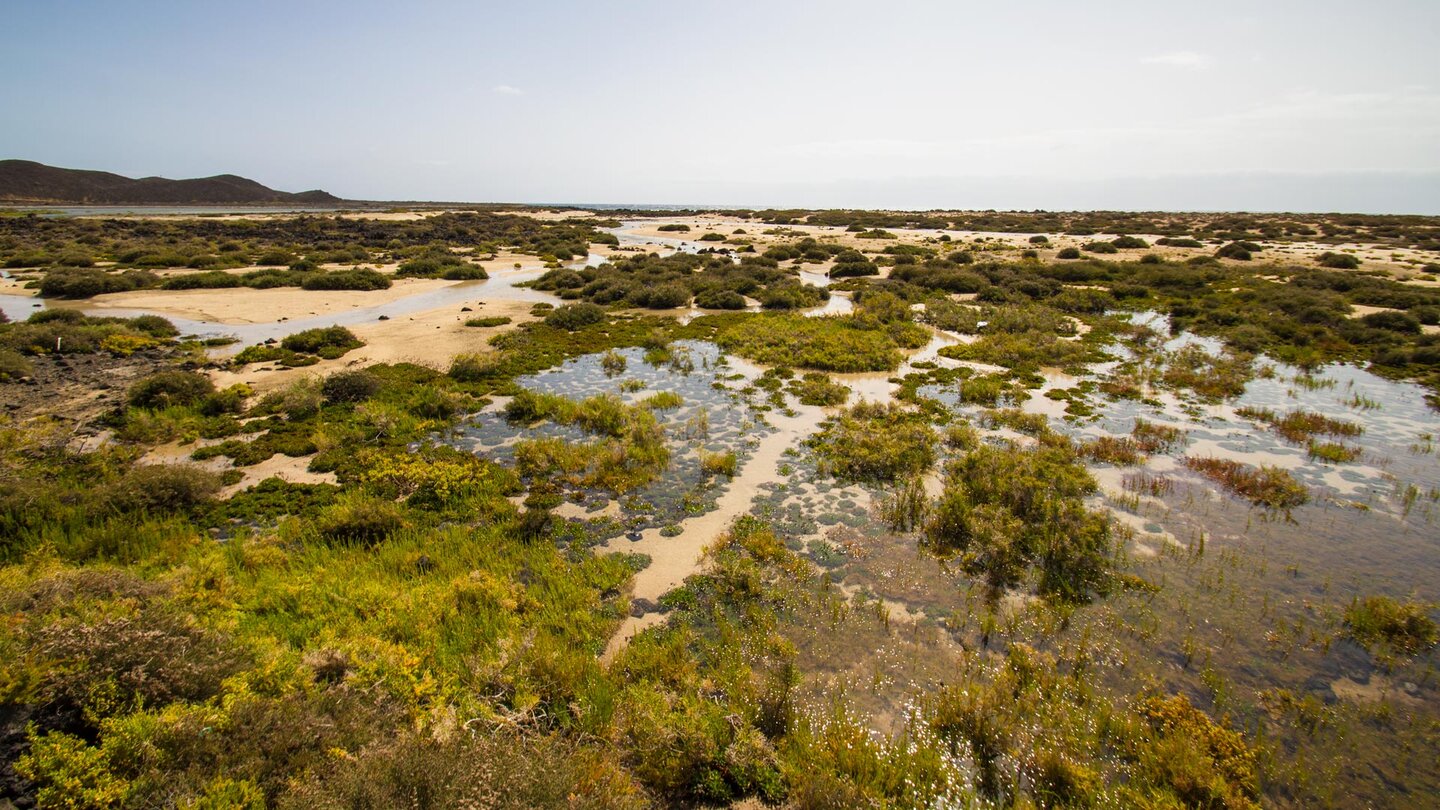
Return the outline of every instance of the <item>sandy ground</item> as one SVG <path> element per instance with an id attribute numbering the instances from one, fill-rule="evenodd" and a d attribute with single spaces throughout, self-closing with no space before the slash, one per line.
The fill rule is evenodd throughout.
<path id="1" fill-rule="evenodd" d="M 370 291 L 311 291 L 292 286 L 259 290 L 247 288 L 180 290 L 145 290 L 107 294 L 80 301 L 50 301 L 50 306 L 59 308 L 94 309 L 143 309 L 185 318 L 231 324 L 271 323 L 281 319 L 294 320 L 316 316 L 332 315 L 349 310 L 370 307 L 451 285 L 456 282 L 433 279 L 396 279 L 390 289 Z"/>
<path id="2" fill-rule="evenodd" d="M 410 362 L 444 371 L 456 355 L 466 353 L 483 353 L 491 350 L 488 341 L 493 336 L 534 318 L 530 313 L 533 304 L 521 301 L 490 301 L 465 313 L 455 306 L 447 306 L 402 317 L 355 326 L 350 329 L 367 344 L 339 358 L 297 369 L 261 364 L 214 371 L 210 374 L 219 387 L 244 382 L 261 394 L 304 376 L 322 376 L 344 368 L 384 363 Z M 512 319 L 511 325 L 495 327 L 467 327 L 464 320 L 479 316 L 506 316 Z"/>

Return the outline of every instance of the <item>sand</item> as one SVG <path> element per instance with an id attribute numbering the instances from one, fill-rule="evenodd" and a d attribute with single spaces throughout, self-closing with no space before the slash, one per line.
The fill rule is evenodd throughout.
<path id="1" fill-rule="evenodd" d="M 276 322 L 281 319 L 292 320 L 326 315 L 375 306 L 451 285 L 456 282 L 432 279 L 396 279 L 390 289 L 371 291 L 311 291 L 292 286 L 259 290 L 247 288 L 180 290 L 145 290 L 107 294 L 80 301 L 48 301 L 50 307 L 92 310 L 124 310 L 143 309 L 162 315 L 234 325 Z"/>

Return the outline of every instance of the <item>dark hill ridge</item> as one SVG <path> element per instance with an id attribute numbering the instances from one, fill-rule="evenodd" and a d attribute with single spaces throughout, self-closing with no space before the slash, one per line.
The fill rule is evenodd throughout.
<path id="1" fill-rule="evenodd" d="M 134 179 L 107 172 L 59 168 L 24 160 L 0 160 L 0 203 L 110 205 L 265 204 L 306 204 L 321 205 L 341 202 L 339 198 L 320 190 L 291 193 L 274 190 L 250 179 L 228 174 L 205 178 L 174 180 L 158 177 Z"/>

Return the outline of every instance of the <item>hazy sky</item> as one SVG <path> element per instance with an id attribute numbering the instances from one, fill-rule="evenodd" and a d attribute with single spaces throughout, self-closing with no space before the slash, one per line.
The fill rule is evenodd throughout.
<path id="1" fill-rule="evenodd" d="M 177 178 L 234 172 L 286 190 L 322 188 L 348 198 L 904 207 L 1440 211 L 1440 0 L 1349 2 L 843 2 L 625 2 L 303 2 L 88 2 L 0 0 L 0 154 L 65 166 Z"/>

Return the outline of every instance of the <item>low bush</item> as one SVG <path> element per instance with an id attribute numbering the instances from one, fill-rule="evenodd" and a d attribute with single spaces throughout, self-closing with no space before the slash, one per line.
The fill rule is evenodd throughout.
<path id="1" fill-rule="evenodd" d="M 464 325 L 468 327 L 487 328 L 507 325 L 512 322 L 512 318 L 505 316 L 485 316 L 467 319 Z"/>
<path id="2" fill-rule="evenodd" d="M 194 405 L 215 392 L 213 381 L 201 373 L 175 370 L 159 372 L 133 383 L 127 392 L 127 401 L 132 407 L 152 409 Z"/>
<path id="3" fill-rule="evenodd" d="M 307 354 L 313 354 L 325 359 L 335 359 L 354 349 L 366 345 L 356 335 L 345 327 L 332 326 L 306 330 L 287 336 L 280 341 L 280 348 L 290 351 Z"/>
<path id="4" fill-rule="evenodd" d="M 1231 492 L 1248 500 L 1253 504 L 1267 509 L 1287 512 L 1308 502 L 1310 493 L 1305 486 L 1297 481 L 1286 470 L 1270 466 L 1252 467 L 1236 461 L 1214 458 L 1186 457 L 1183 461 L 1185 466 L 1205 476 Z"/>
<path id="5" fill-rule="evenodd" d="M 33 363 L 22 355 L 10 349 L 0 348 L 0 381 L 10 382 L 31 376 L 34 372 Z"/>
<path id="6" fill-rule="evenodd" d="M 156 464 L 134 466 L 108 491 L 110 502 L 120 509 L 128 511 L 169 512 L 189 510 L 212 499 L 221 487 L 221 480 L 218 474 L 194 465 L 184 464 Z"/>
<path id="7" fill-rule="evenodd" d="M 379 544 L 404 526 L 404 519 L 399 508 L 393 501 L 360 494 L 346 493 L 335 503 L 321 512 L 315 521 L 315 530 L 320 537 L 330 543 L 354 545 L 369 547 Z"/>
<path id="8" fill-rule="evenodd" d="M 1317 263 L 1323 267 L 1333 269 L 1358 269 L 1361 265 L 1359 258 L 1351 254 L 1326 251 L 1317 257 Z"/>
<path id="9" fill-rule="evenodd" d="M 544 318 L 545 325 L 568 331 L 575 331 L 594 324 L 604 321 L 606 316 L 604 309 L 596 304 L 583 302 L 559 307 L 549 312 Z"/>
<path id="10" fill-rule="evenodd" d="M 159 278 L 148 271 L 111 272 L 90 268 L 57 268 L 47 272 L 40 282 L 39 290 L 41 297 L 79 299 L 109 293 L 123 292 L 156 286 Z"/>
<path id="11" fill-rule="evenodd" d="M 908 411 L 893 402 L 885 405 L 862 402 L 827 421 L 821 431 L 806 442 L 815 449 L 821 460 L 820 469 L 842 480 L 873 483 L 890 482 L 924 473 L 934 465 L 937 438 L 924 413 Z"/>
<path id="12" fill-rule="evenodd" d="M 1254 251 L 1246 243 L 1238 242 L 1232 242 L 1224 245 L 1215 252 L 1215 257 L 1243 261 L 1248 261 L 1252 259 Z"/>
<path id="13" fill-rule="evenodd" d="M 1416 655 L 1435 646 L 1440 639 L 1440 630 L 1430 616 L 1431 606 L 1413 601 L 1404 602 L 1385 596 L 1355 598 L 1345 610 L 1343 619 L 1346 633 L 1354 640 L 1373 652 L 1408 655 Z"/>
<path id="14" fill-rule="evenodd" d="M 912 349 L 921 345 L 928 336 L 923 329 L 911 323 L 887 325 L 855 316 L 810 318 L 793 315 L 765 315 L 745 318 L 721 329 L 714 340 L 722 347 L 760 363 L 836 372 L 885 371 L 895 369 L 903 358 L 899 350 L 901 344 Z"/>
<path id="15" fill-rule="evenodd" d="M 358 403 L 369 399 L 377 393 L 381 386 L 381 380 L 370 372 L 363 370 L 353 370 L 334 373 L 325 378 L 320 389 L 325 400 L 332 403 Z"/>
<path id="16" fill-rule="evenodd" d="M 325 272 L 317 272 L 306 276 L 300 285 L 305 290 L 326 290 L 331 291 L 348 290 L 369 291 L 387 289 L 392 285 L 389 277 L 377 271 L 366 269 L 356 269 Z"/>

